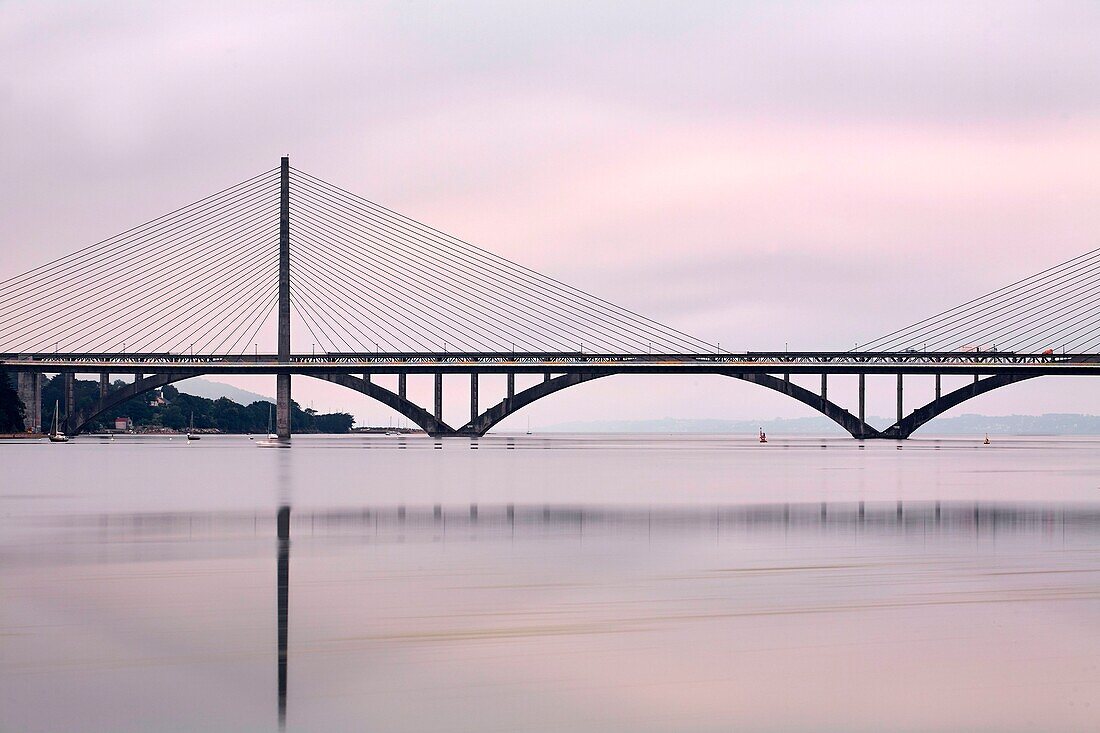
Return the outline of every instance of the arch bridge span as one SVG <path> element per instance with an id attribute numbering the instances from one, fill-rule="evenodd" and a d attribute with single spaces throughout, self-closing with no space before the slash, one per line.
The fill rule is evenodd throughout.
<path id="1" fill-rule="evenodd" d="M 734 352 L 550 277 L 290 165 L 287 155 L 276 166 L 121 233 L 0 282 L 0 369 L 19 374 L 19 391 L 34 428 L 41 428 L 41 374 L 64 373 L 67 429 L 77 433 L 99 414 L 153 387 L 203 374 L 276 375 L 275 426 L 279 437 L 291 437 L 291 375 L 311 376 L 337 383 L 381 401 L 434 435 L 480 435 L 525 406 L 583 382 L 616 374 L 721 374 L 777 391 L 824 414 L 856 438 L 905 438 L 942 412 L 988 391 L 1046 374 L 1100 374 L 1100 324 L 1095 297 L 1100 249 L 1092 250 L 845 351 Z M 866 424 L 864 377 L 896 374 L 898 406 L 895 423 L 881 429 Z M 442 375 L 458 373 L 470 378 L 470 418 L 462 426 L 447 425 L 442 416 Z M 901 410 L 905 375 L 935 375 L 934 398 L 910 414 Z M 828 377 L 841 374 L 859 375 L 859 405 L 847 409 L 828 397 Z M 83 415 L 74 410 L 75 373 L 101 375 L 99 401 Z M 478 375 L 509 374 L 506 396 L 484 412 L 479 409 Z M 434 405 L 421 406 L 406 398 L 406 375 L 435 374 Z M 943 395 L 939 375 L 969 375 L 974 382 Z M 136 384 L 112 393 L 110 374 L 140 374 Z M 516 393 L 515 374 L 543 374 L 541 382 Z M 373 374 L 398 374 L 396 392 L 370 382 Z M 819 375 L 820 391 L 791 383 L 791 375 Z M 292 312 L 298 339 L 310 339 L 310 354 L 292 351 Z M 43 308 L 42 303 L 66 303 L 66 309 Z"/>
<path id="2" fill-rule="evenodd" d="M 900 364 L 805 363 L 677 364 L 657 361 L 611 364 L 490 363 L 476 364 L 457 359 L 429 364 L 362 363 L 355 366 L 317 360 L 293 364 L 253 364 L 234 369 L 224 362 L 172 365 L 168 370 L 147 374 L 136 371 L 138 364 L 101 364 L 101 393 L 97 404 L 81 413 L 71 410 L 72 392 L 67 386 L 64 423 L 67 434 L 79 434 L 101 415 L 144 393 L 194 376 L 226 374 L 280 374 L 312 377 L 351 389 L 379 401 L 435 437 L 480 437 L 519 410 L 570 387 L 617 374 L 714 374 L 739 379 L 781 393 L 823 414 L 856 439 L 905 439 L 929 421 L 968 400 L 1005 386 L 1047 374 L 1100 374 L 1098 363 L 1066 360 L 1036 364 L 973 364 L 965 366 L 940 362 L 926 365 Z M 897 402 L 896 422 L 882 429 L 868 424 L 865 413 L 865 376 L 884 373 L 896 376 Z M 456 427 L 443 421 L 443 374 L 461 374 L 470 379 L 470 420 Z M 929 401 L 908 414 L 902 408 L 904 376 L 908 374 L 935 375 L 935 391 Z M 856 374 L 859 382 L 858 403 L 853 411 L 828 398 L 829 375 Z M 502 400 L 485 409 L 480 409 L 479 379 L 482 374 L 506 374 L 507 388 Z M 434 374 L 434 405 L 423 407 L 407 397 L 407 375 Z M 88 365 L 33 362 L 34 371 L 47 373 L 62 370 L 69 385 L 77 372 L 91 372 Z M 940 387 L 942 374 L 969 374 L 974 380 L 945 394 Z M 791 374 L 809 374 L 811 368 L 818 372 L 820 391 L 815 391 L 791 381 Z M 138 374 L 134 382 L 118 389 L 110 390 L 108 375 L 132 370 Z M 515 386 L 516 375 L 538 373 L 540 380 L 517 393 Z M 397 374 L 397 391 L 379 385 L 372 376 Z"/>

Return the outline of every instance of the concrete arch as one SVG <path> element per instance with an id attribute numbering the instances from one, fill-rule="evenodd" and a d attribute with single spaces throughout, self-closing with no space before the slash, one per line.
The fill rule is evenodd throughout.
<path id="1" fill-rule="evenodd" d="M 535 385 L 517 394 L 510 400 L 506 399 L 484 412 L 475 419 L 458 429 L 456 435 L 481 436 L 505 418 L 535 401 L 564 389 L 584 382 L 618 373 L 615 369 L 597 372 L 567 373 Z M 879 432 L 836 404 L 804 388 L 785 380 L 766 374 L 723 373 L 723 375 L 740 379 L 774 390 L 793 398 L 820 412 L 839 425 L 852 436 L 858 438 L 880 437 Z"/>
<path id="2" fill-rule="evenodd" d="M 68 416 L 65 421 L 63 429 L 67 435 L 76 435 L 84 431 L 89 423 L 103 413 L 121 404 L 134 397 L 169 384 L 191 378 L 198 375 L 191 373 L 181 373 L 167 372 L 147 376 L 107 395 L 105 400 L 101 399 L 90 413 L 79 413 Z"/>
<path id="3" fill-rule="evenodd" d="M 1039 376 L 1031 374 L 1004 374 L 991 376 L 959 388 L 917 409 L 892 426 L 880 431 L 861 421 L 849 411 L 811 391 L 786 380 L 768 374 L 716 372 L 725 376 L 736 378 L 774 390 L 799 401 L 826 416 L 855 438 L 904 439 L 935 417 L 967 400 L 998 388 Z M 574 385 L 619 373 L 613 369 L 599 371 L 571 372 L 539 383 L 493 406 L 465 425 L 456 430 L 423 408 L 393 392 L 367 380 L 349 374 L 323 373 L 305 375 L 344 386 L 378 400 L 403 415 L 433 436 L 481 436 L 507 417 L 537 400 Z M 76 435 L 84 431 L 89 423 L 104 413 L 132 398 L 157 388 L 200 375 L 189 371 L 152 374 L 109 394 L 89 412 L 72 415 L 65 419 L 63 428 L 67 435 Z"/>
<path id="4" fill-rule="evenodd" d="M 567 373 L 539 383 L 518 393 L 511 399 L 506 398 L 457 430 L 456 435 L 481 436 L 503 419 L 537 400 L 571 386 L 616 373 L 612 371 L 604 372 Z"/>
<path id="5" fill-rule="evenodd" d="M 447 435 L 456 433 L 452 428 L 423 408 L 393 392 L 365 379 L 348 374 L 336 373 L 312 373 L 307 375 L 319 379 L 343 386 L 371 397 L 400 413 L 422 428 L 431 436 Z"/>
<path id="6" fill-rule="evenodd" d="M 916 430 L 937 416 L 969 399 L 1007 385 L 1033 378 L 1039 375 L 1025 374 L 1002 374 L 988 377 L 961 387 L 915 410 L 900 421 L 882 431 L 879 437 L 898 439 L 907 438 Z"/>
<path id="7" fill-rule="evenodd" d="M 878 431 L 835 403 L 807 389 L 788 381 L 768 374 L 754 373 L 745 374 L 731 373 L 725 376 L 738 378 L 774 390 L 797 400 L 821 413 L 839 425 L 853 437 L 858 439 L 882 437 Z"/>

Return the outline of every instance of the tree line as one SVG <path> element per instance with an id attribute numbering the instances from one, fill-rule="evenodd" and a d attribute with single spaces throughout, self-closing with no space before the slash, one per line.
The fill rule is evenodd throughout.
<path id="1" fill-rule="evenodd" d="M 14 379 L 6 372 L 0 369 L 0 433 L 6 433 L 21 432 L 24 428 L 24 410 L 13 383 Z"/>
<path id="2" fill-rule="evenodd" d="M 225 433 L 267 433 L 269 428 L 269 413 L 274 420 L 274 405 L 266 401 L 257 401 L 244 406 L 227 398 L 210 399 L 182 393 L 170 384 L 159 390 L 166 404 L 154 404 L 155 392 L 148 392 L 130 399 L 101 414 L 85 428 L 91 432 L 114 427 L 116 417 L 129 417 L 135 426 L 184 431 L 191 425 L 192 413 L 196 430 L 215 430 Z M 322 414 L 310 409 L 303 410 L 292 400 L 291 425 L 296 433 L 348 433 L 354 424 L 353 415 L 341 412 Z M 9 377 L 0 371 L 0 432 L 17 432 L 24 429 L 22 406 Z M 52 424 L 54 405 L 64 403 L 64 378 L 59 375 L 45 381 L 42 392 L 43 424 Z M 94 409 L 99 400 L 99 385 L 98 381 L 76 380 L 73 385 L 76 411 L 86 414 Z M 128 383 L 118 380 L 112 384 L 112 389 L 124 388 Z"/>

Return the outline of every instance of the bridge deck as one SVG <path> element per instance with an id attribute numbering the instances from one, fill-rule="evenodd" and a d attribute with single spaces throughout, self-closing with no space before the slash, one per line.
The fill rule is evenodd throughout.
<path id="1" fill-rule="evenodd" d="M 235 356 L 208 354 L 0 354 L 0 367 L 11 371 L 57 373 L 83 372 L 146 373 L 157 371 L 230 374 L 423 373 L 497 373 L 596 372 L 649 374 L 674 373 L 907 374 L 987 374 L 1088 375 L 1100 373 L 1100 356 L 1093 354 L 1024 354 L 1005 352 L 819 352 L 804 351 L 697 354 L 465 353 L 398 353 L 292 354 L 285 362 L 270 354 Z"/>

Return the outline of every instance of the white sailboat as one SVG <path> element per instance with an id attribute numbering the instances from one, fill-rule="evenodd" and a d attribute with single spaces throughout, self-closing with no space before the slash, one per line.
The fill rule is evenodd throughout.
<path id="1" fill-rule="evenodd" d="M 59 401 L 55 401 L 55 409 L 54 422 L 52 430 L 48 435 L 49 441 L 57 443 L 68 442 L 69 438 L 59 430 Z"/>
<path id="2" fill-rule="evenodd" d="M 189 441 L 200 440 L 200 436 L 194 433 L 194 429 L 193 410 L 191 413 L 190 426 L 185 438 Z"/>
<path id="3" fill-rule="evenodd" d="M 269 412 L 268 435 L 266 440 L 259 441 L 255 442 L 258 447 L 268 447 L 289 448 L 289 441 L 281 441 L 276 433 L 272 432 L 272 407 L 269 402 Z"/>

